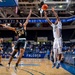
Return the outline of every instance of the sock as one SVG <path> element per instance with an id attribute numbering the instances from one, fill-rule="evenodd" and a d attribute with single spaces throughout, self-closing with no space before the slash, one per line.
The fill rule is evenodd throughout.
<path id="1" fill-rule="evenodd" d="M 18 63 L 17 62 L 15 66 L 18 67 Z"/>
<path id="2" fill-rule="evenodd" d="M 10 62 L 7 64 L 10 65 Z"/>
<path id="3" fill-rule="evenodd" d="M 60 63 L 59 59 L 57 62 Z"/>

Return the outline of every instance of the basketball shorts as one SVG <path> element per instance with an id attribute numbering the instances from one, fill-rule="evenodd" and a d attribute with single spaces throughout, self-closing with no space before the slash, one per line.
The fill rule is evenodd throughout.
<path id="1" fill-rule="evenodd" d="M 25 49 L 26 47 L 26 38 L 19 38 L 16 43 L 14 49 L 21 50 L 19 49 L 23 48 Z"/>
<path id="2" fill-rule="evenodd" d="M 62 52 L 62 38 L 61 37 L 59 38 L 55 38 L 54 40 L 53 47 L 53 51 L 59 54 L 63 53 Z"/>

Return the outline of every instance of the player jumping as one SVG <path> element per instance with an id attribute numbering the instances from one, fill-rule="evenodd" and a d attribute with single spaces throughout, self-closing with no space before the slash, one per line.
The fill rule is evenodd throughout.
<path id="1" fill-rule="evenodd" d="M 15 45 L 14 50 L 10 58 L 8 63 L 7 68 L 10 68 L 10 65 L 12 60 L 17 52 L 20 50 L 20 53 L 17 61 L 15 65 L 15 70 L 16 72 L 19 62 L 20 62 L 23 55 L 25 51 L 26 45 L 26 34 L 27 36 L 26 29 L 27 25 L 31 15 L 32 11 L 32 10 L 31 8 L 28 16 L 24 24 L 23 23 L 23 27 L 20 23 L 20 26 L 16 28 L 5 25 L 7 24 L 1 25 L 4 27 L 15 32 L 18 37 L 18 39 Z"/>
<path id="2" fill-rule="evenodd" d="M 62 52 L 62 24 L 59 17 L 58 16 L 53 7 L 52 10 L 52 11 L 57 19 L 54 25 L 53 23 L 52 23 L 47 16 L 47 14 L 45 10 L 44 13 L 46 19 L 51 26 L 52 26 L 53 30 L 54 41 L 53 45 L 54 57 L 54 62 L 52 67 L 54 68 L 56 65 L 57 70 L 60 66 L 60 64 Z M 58 60 L 57 58 L 58 56 Z"/>

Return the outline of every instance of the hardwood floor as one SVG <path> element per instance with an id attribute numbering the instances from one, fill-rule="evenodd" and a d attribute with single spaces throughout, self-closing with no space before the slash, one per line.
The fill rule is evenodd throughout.
<path id="1" fill-rule="evenodd" d="M 6 66 L 8 62 L 8 58 L 7 60 L 5 59 L 2 60 L 2 62 L 4 66 L 5 67 L 0 67 L 0 75 L 71 75 L 71 74 L 62 68 L 60 67 L 59 69 L 53 68 L 52 69 L 52 65 L 51 61 L 50 61 L 46 59 L 25 59 L 27 58 L 23 59 L 22 60 L 19 65 L 17 72 L 17 73 L 14 72 L 14 68 L 13 70 L 16 60 L 16 59 L 13 60 L 11 64 L 11 66 L 8 72 L 6 69 Z"/>

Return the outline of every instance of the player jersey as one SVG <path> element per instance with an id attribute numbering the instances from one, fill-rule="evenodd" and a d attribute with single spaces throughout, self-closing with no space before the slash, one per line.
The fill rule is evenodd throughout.
<path id="1" fill-rule="evenodd" d="M 19 39 L 20 38 L 26 38 L 27 34 L 25 29 L 24 31 L 24 27 L 20 27 L 22 28 L 16 28 L 16 31 L 15 32 Z"/>
<path id="2" fill-rule="evenodd" d="M 53 34 L 54 38 L 57 38 L 62 37 L 62 25 L 61 21 L 58 21 L 58 25 L 57 23 L 56 25 L 52 23 L 52 25 L 51 25 L 53 28 Z"/>

